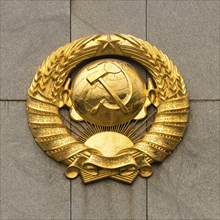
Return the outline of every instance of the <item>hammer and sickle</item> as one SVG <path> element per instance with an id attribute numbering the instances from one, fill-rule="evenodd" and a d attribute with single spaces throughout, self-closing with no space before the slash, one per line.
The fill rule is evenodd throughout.
<path id="1" fill-rule="evenodd" d="M 99 82 L 105 89 L 113 99 L 118 106 L 119 106 L 123 113 L 125 113 L 125 114 L 129 112 L 129 110 L 123 102 L 119 97 L 110 87 L 103 79 L 103 77 L 110 73 L 118 73 L 122 70 L 116 65 L 115 66 L 114 64 L 115 68 L 112 68 L 112 64 L 108 69 L 108 65 L 107 63 L 103 63 L 98 65 L 104 65 L 104 67 L 105 68 L 96 70 L 95 68 L 91 68 L 90 70 L 92 73 L 87 77 L 87 81 L 92 85 L 97 82 Z M 101 103 L 99 103 L 97 107 L 104 101 L 102 99 Z M 95 109 L 97 108 L 95 107 L 94 107 Z M 92 70 L 93 69 L 95 70 Z"/>

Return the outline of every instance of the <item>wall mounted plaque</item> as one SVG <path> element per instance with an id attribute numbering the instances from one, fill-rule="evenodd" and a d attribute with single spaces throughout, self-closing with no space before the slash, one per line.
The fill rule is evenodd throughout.
<path id="1" fill-rule="evenodd" d="M 27 106 L 28 122 L 35 140 L 46 154 L 58 162 L 64 163 L 67 167 L 65 175 L 71 179 L 81 175 L 85 184 L 102 179 L 109 178 L 131 184 L 137 176 L 148 177 L 152 174 L 151 163 L 156 162 L 161 162 L 171 154 L 181 140 L 187 127 L 189 106 L 187 92 L 182 78 L 176 67 L 168 57 L 155 47 L 145 41 L 129 35 L 117 34 L 110 35 L 95 35 L 79 39 L 60 48 L 49 56 L 38 69 L 28 92 Z M 121 57 L 130 59 L 137 62 L 147 70 L 150 76 L 146 81 L 135 67 Z M 62 108 L 68 108 L 68 115 L 62 113 Z M 80 70 L 73 76 L 72 72 L 76 67 Z M 156 109 L 152 112 L 148 111 L 151 105 Z M 150 117 L 153 121 L 149 122 Z"/>

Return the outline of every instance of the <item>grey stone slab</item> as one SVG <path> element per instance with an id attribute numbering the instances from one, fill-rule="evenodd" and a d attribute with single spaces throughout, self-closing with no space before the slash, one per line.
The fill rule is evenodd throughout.
<path id="1" fill-rule="evenodd" d="M 72 219 L 80 219 L 97 220 L 110 219 L 114 220 L 135 219 L 139 220 L 146 219 L 146 179 L 138 177 L 131 186 L 118 182 L 111 180 L 104 180 L 100 182 L 93 183 L 85 186 L 79 178 L 73 181 L 72 182 Z"/>
<path id="2" fill-rule="evenodd" d="M 219 108 L 220 102 L 218 101 L 208 102 L 191 102 L 191 108 L 189 126 L 184 138 L 182 142 L 174 152 L 162 164 L 153 167 L 154 173 L 152 177 L 148 179 L 148 209 L 149 219 L 168 219 L 173 219 L 177 220 L 184 219 L 193 219 L 197 220 L 212 219 L 219 219 L 220 215 L 219 210 L 219 154 L 219 122 Z"/>
<path id="3" fill-rule="evenodd" d="M 79 177 L 77 179 L 72 181 L 72 219 L 146 219 L 146 179 L 139 177 L 135 181 L 132 186 L 110 180 L 106 180 L 86 185 L 83 184 Z M 71 32 L 72 40 L 85 36 L 95 34 L 118 33 L 131 34 L 144 39 L 146 38 L 146 1 L 86 1 L 76 1 L 71 2 Z"/>
<path id="4" fill-rule="evenodd" d="M 52 1 L 54 0 L 44 1 L 39 0 L 31 1 L 8 0 L 10 1 L 1 1 L 1 93 L 0 98 L 10 100 L 20 100 L 26 99 L 27 90 L 30 85 L 38 67 L 46 57 L 59 47 L 69 42 L 70 38 L 70 4 L 68 0 Z"/>
<path id="5" fill-rule="evenodd" d="M 214 1 L 151 1 L 149 0 L 147 4 L 147 31 L 148 41 L 166 53 L 177 66 L 184 78 L 191 99 L 210 99 L 214 100 L 220 98 L 219 91 L 219 25 L 220 17 L 219 8 L 220 1 Z"/>
<path id="6" fill-rule="evenodd" d="M 72 40 L 85 36 L 96 34 L 120 33 L 129 34 L 145 39 L 146 37 L 146 2 L 137 0 L 133 1 L 116 0 L 106 1 L 92 0 L 94 1 L 86 0 L 76 0 L 72 1 L 71 8 L 71 32 Z"/>
<path id="7" fill-rule="evenodd" d="M 1 134 L 0 138 L 1 142 L 1 168 L 1 186 L 0 190 L 1 204 L 1 208 L 0 219 L 16 219 L 27 220 L 36 219 L 40 220 L 51 219 L 60 219 L 65 220 L 70 218 L 70 182 L 64 175 L 65 167 L 57 163 L 47 156 L 34 141 L 26 119 L 26 102 L 1 102 Z"/>

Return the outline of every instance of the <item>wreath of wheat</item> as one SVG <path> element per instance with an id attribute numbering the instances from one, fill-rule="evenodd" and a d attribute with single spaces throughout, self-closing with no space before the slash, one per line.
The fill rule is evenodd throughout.
<path id="1" fill-rule="evenodd" d="M 152 172 L 151 165 L 154 161 L 161 162 L 176 148 L 181 139 L 187 126 L 189 107 L 187 92 L 182 78 L 176 67 L 168 57 L 155 47 L 147 42 L 130 35 L 116 34 L 110 35 L 95 35 L 79 39 L 60 48 L 49 56 L 38 69 L 30 87 L 28 91 L 27 108 L 29 126 L 36 141 L 45 152 L 55 160 L 68 166 L 66 176 L 70 178 L 75 178 L 79 173 L 83 174 L 84 182 L 90 182 L 102 178 L 108 177 L 126 182 L 131 183 L 136 175 L 139 174 L 144 177 L 150 176 Z M 149 130 L 140 141 L 135 144 L 131 152 L 127 152 L 127 157 L 130 156 L 134 159 L 135 167 L 125 167 L 134 171 L 129 172 L 125 175 L 115 167 L 103 168 L 97 170 L 90 163 L 83 166 L 81 162 L 96 154 L 96 152 L 90 151 L 85 145 L 70 134 L 63 121 L 59 111 L 59 103 L 61 99 L 65 99 L 64 84 L 73 69 L 85 60 L 96 57 L 102 57 L 108 55 L 114 55 L 127 57 L 141 64 L 151 75 L 156 85 L 157 95 L 156 100 L 157 110 L 154 121 Z"/>

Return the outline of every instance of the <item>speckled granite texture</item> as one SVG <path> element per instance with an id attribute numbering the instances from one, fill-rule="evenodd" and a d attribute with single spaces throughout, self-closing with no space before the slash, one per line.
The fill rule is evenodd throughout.
<path id="1" fill-rule="evenodd" d="M 79 220 L 89 219 L 100 220 L 104 219 L 121 220 L 135 219 L 168 220 L 215 220 L 219 219 L 219 111 L 220 98 L 219 91 L 219 13 L 220 2 L 213 0 L 146 0 L 12 0 L 0 0 L 1 20 L 1 72 L 0 105 L 1 116 L 0 157 L 0 220 L 30 220 L 35 219 L 40 220 L 51 219 L 64 220 L 75 219 Z M 25 108 L 26 102 L 26 93 L 37 68 L 46 57 L 55 49 L 77 38 L 97 33 L 120 33 L 131 34 L 149 41 L 167 54 L 176 65 L 184 77 L 185 82 L 190 95 L 191 110 L 189 127 L 183 140 L 174 153 L 161 164 L 154 166 L 154 175 L 147 180 L 140 177 L 131 186 L 109 180 L 99 182 L 85 186 L 79 178 L 71 181 L 64 177 L 65 167 L 55 162 L 44 154 L 34 141 L 27 124 Z"/>

